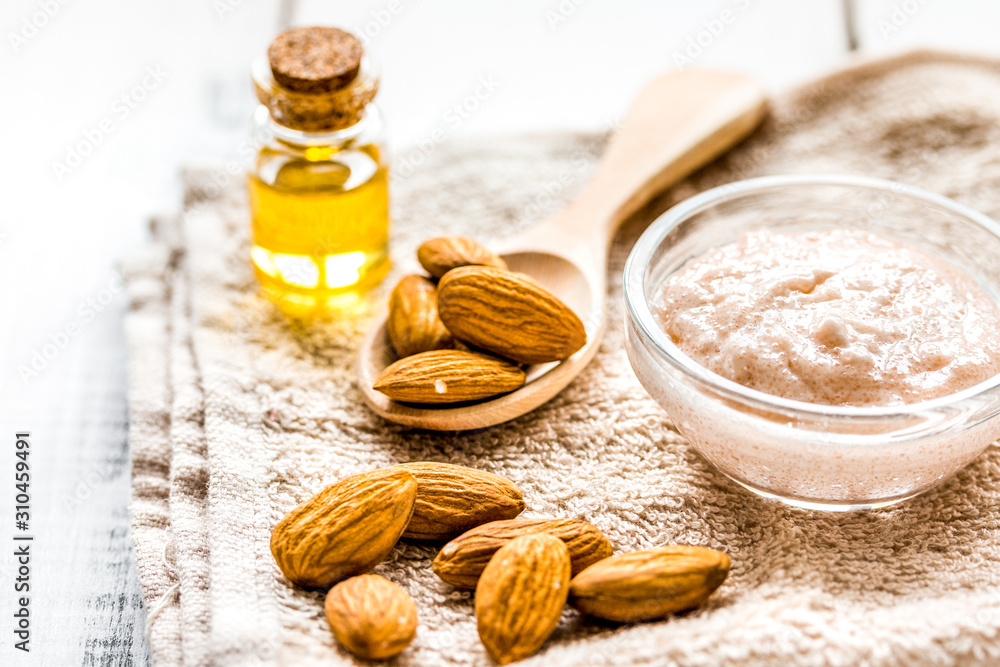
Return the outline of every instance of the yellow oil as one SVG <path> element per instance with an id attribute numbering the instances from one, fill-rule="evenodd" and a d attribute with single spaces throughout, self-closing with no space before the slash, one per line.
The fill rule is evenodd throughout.
<path id="1" fill-rule="evenodd" d="M 262 148 L 249 178 L 253 241 L 251 257 L 258 279 L 268 295 L 304 309 L 338 302 L 339 297 L 349 297 L 376 285 L 388 272 L 388 175 L 377 146 L 346 147 L 322 146 L 296 147 L 276 143 Z"/>

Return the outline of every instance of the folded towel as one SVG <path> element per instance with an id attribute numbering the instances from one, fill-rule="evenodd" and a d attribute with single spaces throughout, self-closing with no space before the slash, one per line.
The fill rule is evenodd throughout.
<path id="1" fill-rule="evenodd" d="M 459 233 L 490 243 L 539 221 L 573 198 L 585 182 L 604 146 L 603 136 L 547 135 L 445 143 L 393 179 L 395 272 L 354 310 L 308 324 L 287 319 L 258 296 L 248 260 L 249 221 L 244 188 L 228 172 L 189 171 L 183 215 L 154 223 L 154 245 L 128 265 L 131 438 L 133 461 L 133 537 L 155 665 L 325 665 L 354 663 L 332 638 L 322 612 L 323 593 L 298 589 L 283 578 L 269 551 L 270 530 L 291 507 L 342 476 L 404 461 L 436 459 L 506 474 L 523 489 L 529 516 L 576 517 L 596 523 L 620 552 L 679 542 L 707 546 L 730 553 L 734 567 L 727 582 L 701 609 L 660 622 L 619 626 L 592 621 L 568 608 L 554 636 L 525 665 L 675 664 L 680 665 L 954 665 L 1000 661 L 1000 452 L 994 447 L 937 489 L 894 508 L 847 514 L 810 513 L 763 500 L 731 483 L 699 458 L 634 378 L 623 348 L 620 272 L 629 248 L 656 211 L 711 186 L 762 174 L 844 172 L 891 178 L 934 190 L 1000 217 L 1000 63 L 933 53 L 917 53 L 849 68 L 778 98 L 765 125 L 739 148 L 666 193 L 619 232 L 609 268 L 610 329 L 593 364 L 557 398 L 530 414 L 494 428 L 456 434 L 414 431 L 385 422 L 365 408 L 353 376 L 358 345 L 397 278 L 417 269 L 413 249 L 426 236 Z M 376 570 L 410 592 L 420 609 L 417 637 L 395 665 L 489 665 L 476 631 L 471 594 L 443 583 L 429 570 L 435 548 L 403 541 Z"/>

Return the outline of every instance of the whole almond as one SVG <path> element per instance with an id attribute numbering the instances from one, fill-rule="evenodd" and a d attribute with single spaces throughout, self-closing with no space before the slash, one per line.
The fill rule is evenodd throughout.
<path id="1" fill-rule="evenodd" d="M 455 337 L 478 347 L 525 364 L 541 363 L 564 359 L 583 347 L 586 341 L 585 329 L 579 317 L 564 303 L 528 276 L 490 267 L 469 266 L 452 270 L 441 279 L 438 286 L 438 312 L 442 321 Z"/>
<path id="2" fill-rule="evenodd" d="M 574 607 L 587 614 L 611 621 L 628 622 L 658 619 L 700 605 L 723 583 L 729 573 L 730 559 L 726 554 L 708 548 L 689 546 L 668 546 L 655 549 L 615 555 L 592 565 L 573 578 L 570 588 L 570 600 Z"/>
<path id="3" fill-rule="evenodd" d="M 434 283 L 420 275 L 409 275 L 400 280 L 390 296 L 389 311 L 386 328 L 393 347 L 399 357 L 404 357 L 426 351 L 451 348 L 454 344 L 452 337 L 438 316 L 436 287 Z"/>
<path id="4" fill-rule="evenodd" d="M 412 462 L 398 465 L 413 475 L 417 482 L 417 493 L 414 511 L 403 537 L 428 540 L 447 540 L 471 528 L 488 522 L 515 517 L 524 510 L 525 504 L 520 489 L 509 479 L 489 472 L 452 464 L 431 462 Z"/>
<path id="5" fill-rule="evenodd" d="M 325 615 L 335 637 L 346 649 L 359 658 L 370 660 L 385 659 L 395 656 L 407 647 L 415 636 L 417 625 L 417 611 L 416 604 L 407 592 L 396 584 L 376 574 L 365 574 L 344 580 L 330 589 L 325 601 Z"/>
<path id="6" fill-rule="evenodd" d="M 565 544 L 557 538 L 543 533 L 519 536 L 498 550 L 491 559 L 479 580 L 475 595 L 475 608 L 479 635 L 490 656 L 498 663 L 504 664 L 522 659 L 537 651 L 557 626 L 566 601 L 570 575 L 570 558 Z"/>
<path id="7" fill-rule="evenodd" d="M 393 363 L 384 370 L 372 387 L 395 401 L 434 404 L 453 403 L 485 399 L 507 393 L 521 387 L 525 381 L 525 374 L 521 366 L 481 353 L 457 350 L 437 350 L 408 356 Z"/>
<path id="8" fill-rule="evenodd" d="M 507 269 L 507 265 L 501 258 L 473 240 L 465 237 L 455 236 L 450 236 L 431 239 L 420 245 L 417 252 L 418 262 L 435 278 L 440 278 L 452 269 L 463 266 L 476 265 L 490 266 L 502 269 Z"/>
<path id="9" fill-rule="evenodd" d="M 279 522 L 272 532 L 270 544 L 272 553 L 281 570 L 290 581 L 304 587 L 324 587 L 351 576 L 363 573 L 382 561 L 396 543 L 408 524 L 413 511 L 417 492 L 417 481 L 407 470 L 393 467 L 349 476 L 329 486 L 296 507 Z"/>
<path id="10" fill-rule="evenodd" d="M 566 545 L 571 559 L 571 574 L 575 575 L 592 564 L 612 555 L 612 546 L 606 537 L 592 524 L 578 519 L 510 519 L 483 524 L 464 533 L 446 544 L 437 555 L 432 564 L 432 569 L 443 581 L 462 588 L 475 588 L 482 572 L 495 552 L 516 537 L 527 534 L 545 533 L 561 539 Z"/>

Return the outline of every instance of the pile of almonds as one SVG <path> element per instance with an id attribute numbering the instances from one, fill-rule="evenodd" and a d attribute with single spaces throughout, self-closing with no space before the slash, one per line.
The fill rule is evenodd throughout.
<path id="1" fill-rule="evenodd" d="M 394 657 L 408 646 L 417 632 L 416 602 L 399 586 L 376 574 L 365 574 L 385 558 L 400 538 L 447 541 L 434 560 L 431 569 L 445 582 L 475 591 L 475 610 L 480 638 L 490 656 L 501 665 L 521 659 L 537 651 L 555 629 L 567 601 L 584 614 L 616 622 L 652 621 L 701 604 L 724 582 L 730 567 L 726 554 L 702 547 L 673 546 L 613 555 L 611 543 L 593 524 L 577 519 L 517 519 L 526 506 L 518 486 L 502 476 L 466 467 L 436 462 L 413 462 L 353 475 L 330 485 L 286 515 L 272 531 L 271 551 L 281 571 L 295 584 L 313 588 L 330 586 L 324 611 L 334 636 L 348 650 L 364 660 Z"/>
<path id="2" fill-rule="evenodd" d="M 387 367 L 372 387 L 395 401 L 424 404 L 448 404 L 486 399 L 513 391 L 525 383 L 524 365 L 563 360 L 584 346 L 587 337 L 581 320 L 569 307 L 528 276 L 508 270 L 504 260 L 471 239 L 453 236 L 431 239 L 418 247 L 417 258 L 430 277 L 415 274 L 404 277 L 391 293 L 387 326 L 389 338 L 399 360 Z"/>

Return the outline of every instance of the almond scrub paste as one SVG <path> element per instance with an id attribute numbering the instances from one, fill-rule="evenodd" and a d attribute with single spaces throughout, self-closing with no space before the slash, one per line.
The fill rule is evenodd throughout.
<path id="1" fill-rule="evenodd" d="M 941 259 L 910 246 L 860 230 L 837 230 L 783 234 L 765 231 L 751 233 L 730 244 L 708 251 L 668 277 L 656 309 L 664 330 L 685 355 L 722 377 L 771 395 L 812 403 L 847 406 L 892 406 L 923 401 L 955 393 L 1000 374 L 1000 312 L 996 303 L 972 278 Z"/>

